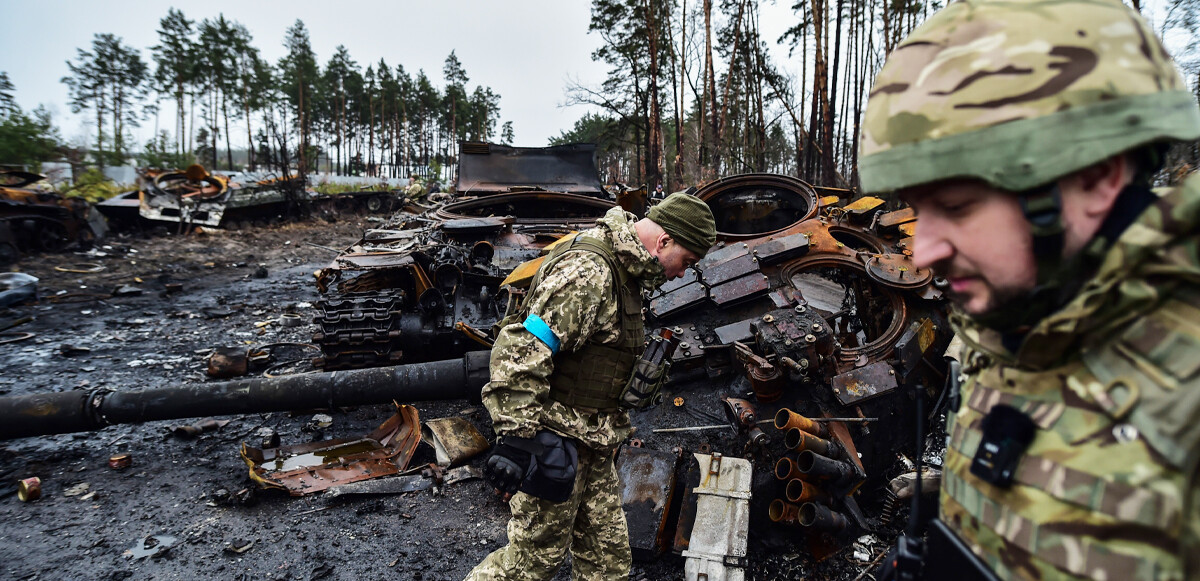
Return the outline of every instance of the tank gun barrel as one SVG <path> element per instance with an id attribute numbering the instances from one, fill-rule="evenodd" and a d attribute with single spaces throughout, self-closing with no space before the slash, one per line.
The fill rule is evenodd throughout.
<path id="1" fill-rule="evenodd" d="M 112 425 L 197 417 L 258 413 L 387 403 L 393 401 L 424 401 L 479 398 L 481 389 L 488 379 L 489 351 L 474 351 L 458 359 L 394 366 L 187 385 L 137 391 L 115 391 L 104 389 L 0 397 L 0 440 L 65 433 L 92 431 Z"/>

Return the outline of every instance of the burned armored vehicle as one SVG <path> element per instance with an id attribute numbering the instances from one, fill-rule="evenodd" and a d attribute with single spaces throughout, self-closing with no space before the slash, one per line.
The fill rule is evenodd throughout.
<path id="1" fill-rule="evenodd" d="M 684 552 L 696 516 L 683 497 L 695 504 L 696 465 L 670 449 L 704 450 L 714 435 L 686 431 L 697 424 L 725 423 L 734 439 L 724 453 L 755 460 L 751 515 L 757 529 L 806 537 L 813 555 L 824 556 L 855 534 L 872 531 L 894 508 L 884 487 L 918 451 L 914 427 L 919 398 L 933 411 L 945 378 L 944 351 L 950 339 L 941 293 L 931 273 L 912 264 L 909 247 L 916 218 L 906 209 L 888 211 L 883 200 L 865 197 L 847 204 L 835 197 L 821 197 L 806 183 L 786 176 L 754 174 L 725 178 L 701 188 L 696 194 L 712 208 L 718 227 L 718 245 L 693 269 L 647 298 L 648 340 L 665 328 L 677 340 L 664 405 L 633 414 L 642 442 L 619 466 L 625 478 L 647 485 L 630 491 L 659 490 L 655 511 L 640 517 L 627 505 L 631 523 L 651 523 L 633 543 L 644 558 L 669 549 Z M 316 340 L 325 352 L 319 361 L 326 370 L 446 359 L 489 347 L 489 328 L 521 293 L 545 248 L 560 237 L 590 226 L 612 203 L 570 194 L 534 192 L 497 194 L 454 202 L 420 216 L 400 216 L 384 228 L 372 231 L 316 276 L 327 297 L 318 307 Z M 666 519 L 670 506 L 685 516 Z M 655 432 L 669 426 L 681 431 Z"/>
<path id="2" fill-rule="evenodd" d="M 598 178 L 595 144 L 574 144 L 546 147 L 517 147 L 479 142 L 462 142 L 460 146 L 458 173 L 454 189 L 458 196 L 480 196 L 527 191 L 547 191 L 610 199 Z"/>
<path id="3" fill-rule="evenodd" d="M 662 427 L 711 422 L 712 413 L 725 413 L 727 453 L 755 461 L 749 521 L 758 535 L 801 536 L 818 559 L 890 519 L 895 499 L 884 485 L 907 468 L 903 459 L 918 454 L 914 427 L 919 409 L 934 411 L 946 376 L 942 354 L 951 339 L 941 292 L 931 272 L 913 266 L 909 248 L 915 220 L 910 210 L 887 211 L 884 201 L 866 197 L 844 205 L 835 197 L 822 198 L 803 181 L 778 175 L 743 175 L 720 179 L 696 192 L 714 210 L 719 243 L 692 271 L 662 287 L 649 301 L 647 329 L 667 328 L 678 340 L 663 405 L 635 415 L 635 425 L 654 435 L 656 448 L 706 449 L 715 435 Z M 660 528 L 641 539 L 642 551 L 690 550 L 686 539 L 692 527 L 686 499 L 676 534 Z M 694 505 L 702 467 L 689 460 L 690 472 L 671 484 Z"/>
<path id="4" fill-rule="evenodd" d="M 140 190 L 121 194 L 96 205 L 112 221 L 122 224 L 131 224 L 143 219 L 151 223 L 219 227 L 235 226 L 242 222 L 278 215 L 310 202 L 313 195 L 306 190 L 302 179 L 295 176 L 281 177 L 264 173 L 236 173 L 228 175 L 212 174 L 197 163 L 182 171 L 167 171 L 147 169 L 140 171 Z"/>
<path id="5" fill-rule="evenodd" d="M 520 265 L 541 255 L 547 246 L 569 233 L 588 228 L 612 206 L 597 177 L 594 145 L 586 144 L 538 148 L 519 148 L 493 144 L 465 142 L 461 145 L 459 171 L 455 189 L 459 198 L 417 214 L 402 212 L 380 227 L 367 231 L 362 239 L 337 256 L 331 265 L 315 274 L 318 288 L 326 297 L 317 304 L 315 343 L 324 351 L 315 363 L 328 370 L 419 362 L 460 356 L 469 351 L 489 349 L 489 329 L 502 315 L 509 298 L 502 282 Z"/>
<path id="6" fill-rule="evenodd" d="M 77 198 L 68 198 L 52 192 L 38 191 L 27 187 L 46 178 L 42 175 L 19 171 L 2 171 L 0 175 L 0 265 L 12 264 L 22 253 L 41 252 L 56 252 L 72 248 L 87 249 L 98 239 L 105 235 L 107 228 L 104 218 L 84 200 Z"/>

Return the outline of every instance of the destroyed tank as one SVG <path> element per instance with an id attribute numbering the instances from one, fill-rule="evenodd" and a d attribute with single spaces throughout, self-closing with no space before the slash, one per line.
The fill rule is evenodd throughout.
<path id="1" fill-rule="evenodd" d="M 414 215 L 412 205 L 379 228 L 368 230 L 361 239 L 316 273 L 316 284 L 324 296 L 317 304 L 315 343 L 323 349 L 316 366 L 330 370 L 410 363 L 461 356 L 464 352 L 490 349 L 489 329 L 502 315 L 509 300 L 501 282 L 519 265 L 541 255 L 545 247 L 568 233 L 592 227 L 613 205 L 596 177 L 595 146 L 588 144 L 538 148 L 517 148 L 492 144 L 463 142 L 455 198 Z"/>
<path id="2" fill-rule="evenodd" d="M 235 173 L 228 175 L 212 174 L 199 164 L 195 164 L 182 171 L 140 170 L 140 190 L 119 195 L 97 204 L 97 208 L 112 220 L 127 225 L 146 220 L 150 223 L 218 227 L 231 227 L 250 220 L 270 218 L 312 203 L 313 195 L 305 189 L 303 180 L 295 176 L 280 177 L 267 173 Z"/>
<path id="3" fill-rule="evenodd" d="M 42 175 L 20 171 L 2 171 L 0 175 L 0 265 L 12 264 L 24 253 L 57 252 L 73 248 L 86 250 L 106 234 L 107 227 L 103 217 L 92 209 L 85 200 L 65 197 L 53 192 L 41 191 L 26 187 L 45 179 Z"/>

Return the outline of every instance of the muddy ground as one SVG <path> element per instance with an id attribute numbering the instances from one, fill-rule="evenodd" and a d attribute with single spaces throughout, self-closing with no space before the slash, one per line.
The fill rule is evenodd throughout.
<path id="1" fill-rule="evenodd" d="M 241 442 L 260 445 L 264 427 L 276 431 L 285 445 L 364 434 L 375 428 L 392 413 L 388 406 L 231 416 L 221 429 L 187 440 L 171 435 L 171 427 L 189 423 L 185 420 L 110 427 L 96 432 L 18 439 L 0 443 L 0 579 L 372 579 L 459 580 L 488 553 L 506 543 L 507 509 L 479 479 L 448 485 L 436 495 L 429 490 L 386 496 L 327 499 L 318 495 L 300 498 L 256 489 L 238 452 Z M 0 311 L 0 325 L 31 315 L 36 320 L 9 330 L 34 334 L 32 338 L 0 345 L 0 395 L 101 388 L 135 390 L 206 381 L 206 359 L 213 347 L 311 341 L 311 305 L 319 298 L 311 273 L 328 264 L 334 253 L 314 245 L 342 248 L 357 240 L 369 223 L 363 218 L 339 218 L 189 235 L 117 235 L 92 252 L 27 257 L 15 269 L 39 277 L 41 302 Z M 850 547 L 814 566 L 799 543 L 762 540 L 752 533 L 748 579 L 855 579 L 866 566 Z M 462 415 L 491 437 L 486 411 L 469 401 L 413 402 L 423 419 Z M 651 563 L 635 563 L 632 579 L 683 579 L 683 560 L 669 555 Z M 739 443 L 724 432 L 679 437 L 658 446 L 710 444 L 716 450 L 737 456 Z M 42 480 L 42 498 L 31 503 L 18 500 L 16 481 L 34 476 Z M 668 418 L 673 426 L 721 422 L 717 406 L 690 415 Z M 117 454 L 131 454 L 132 467 L 112 470 L 107 460 Z M 278 317 L 295 311 L 306 321 L 299 327 L 281 327 Z M 122 284 L 141 288 L 140 296 L 104 297 Z M 334 422 L 326 428 L 313 428 L 315 413 L 328 413 Z M 70 273 L 55 268 L 89 270 L 82 262 L 102 265 L 98 273 Z M 306 357 L 303 349 L 280 350 L 279 359 Z M 880 541 L 866 551 L 872 559 L 884 549 Z M 429 461 L 432 454 L 424 449 L 414 462 Z M 166 291 L 173 282 L 183 286 L 177 293 Z M 570 578 L 565 569 L 555 579 Z"/>

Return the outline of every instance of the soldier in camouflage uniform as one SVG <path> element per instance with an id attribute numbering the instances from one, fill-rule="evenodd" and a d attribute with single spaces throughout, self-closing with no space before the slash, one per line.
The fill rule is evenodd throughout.
<path id="1" fill-rule="evenodd" d="M 574 487 L 565 502 L 556 503 L 519 491 L 510 499 L 509 545 L 492 553 L 466 577 L 470 580 L 538 580 L 552 577 L 570 550 L 573 580 L 627 580 L 631 562 L 628 534 L 613 459 L 617 446 L 631 433 L 630 418 L 616 402 L 643 347 L 642 291 L 656 288 L 668 279 L 679 277 L 706 253 L 715 240 L 715 223 L 707 205 L 693 196 L 674 193 L 642 220 L 615 206 L 597 224 L 547 256 L 523 303 L 522 319 L 503 327 L 492 350 L 489 383 L 483 390 L 483 400 L 493 420 L 499 441 L 488 467 L 510 456 L 524 467 L 519 458 L 504 451 L 513 440 L 528 441 L 546 431 L 574 441 L 579 449 Z"/>
<path id="2" fill-rule="evenodd" d="M 895 192 L 918 212 L 913 261 L 944 276 L 956 308 L 951 319 L 963 344 L 960 406 L 950 411 L 939 519 L 999 578 L 1196 580 L 1200 533 L 1200 177 L 1193 175 L 1172 189 L 1149 189 L 1168 141 L 1200 138 L 1200 110 L 1158 39 L 1139 16 L 1116 0 L 967 1 L 953 3 L 930 18 L 895 49 L 876 79 L 865 114 L 860 167 L 864 192 Z M 990 471 L 1002 462 L 996 450 L 1017 451 L 1009 473 Z M 929 554 L 926 571 L 945 555 Z"/>
<path id="3" fill-rule="evenodd" d="M 424 187 L 415 176 L 410 176 L 408 185 L 403 189 L 405 197 L 411 200 L 416 200 L 422 197 L 426 193 Z"/>

